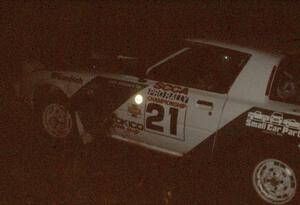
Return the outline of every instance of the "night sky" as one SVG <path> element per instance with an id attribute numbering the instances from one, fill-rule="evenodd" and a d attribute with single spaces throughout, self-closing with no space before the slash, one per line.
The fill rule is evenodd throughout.
<path id="1" fill-rule="evenodd" d="M 300 37 L 300 4 L 295 1 L 237 1 L 233 4 L 229 1 L 204 1 L 198 2 L 192 1 L 172 2 L 147 2 L 131 3 L 113 2 L 71 1 L 45 1 L 41 3 L 34 1 L 28 3 L 3 1 L 1 5 L 1 10 L 4 28 L 1 33 L 3 47 L 1 55 L 5 62 L 10 61 L 17 62 L 21 59 L 32 58 L 42 59 L 49 62 L 70 61 L 79 61 L 87 56 L 91 50 L 104 51 L 112 51 L 122 53 L 142 46 L 159 47 L 165 42 L 175 38 L 199 37 L 211 39 L 221 39 L 251 46 L 284 50 L 300 46 Z"/>

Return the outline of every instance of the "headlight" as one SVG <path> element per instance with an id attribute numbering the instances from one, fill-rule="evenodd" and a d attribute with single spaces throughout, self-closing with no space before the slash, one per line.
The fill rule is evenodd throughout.
<path id="1" fill-rule="evenodd" d="M 143 103 L 143 96 L 139 94 L 137 94 L 134 99 L 135 103 L 138 104 L 138 105 Z"/>

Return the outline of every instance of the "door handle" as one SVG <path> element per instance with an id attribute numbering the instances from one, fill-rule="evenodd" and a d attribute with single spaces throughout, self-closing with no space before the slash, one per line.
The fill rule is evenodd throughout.
<path id="1" fill-rule="evenodd" d="M 197 103 L 198 107 L 201 108 L 212 110 L 213 108 L 213 103 L 208 101 L 202 100 L 198 100 Z"/>

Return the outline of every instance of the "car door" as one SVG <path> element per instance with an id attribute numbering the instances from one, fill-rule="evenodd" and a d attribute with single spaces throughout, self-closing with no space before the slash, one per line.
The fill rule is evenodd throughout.
<path id="1" fill-rule="evenodd" d="M 144 126 L 145 130 L 148 134 L 143 138 L 144 142 L 160 149 L 166 151 L 181 155 L 188 152 L 216 133 L 227 97 L 227 93 L 234 80 L 243 66 L 248 56 L 231 50 L 207 45 L 194 46 L 193 44 L 185 47 L 153 66 L 148 69 L 147 76 L 151 85 L 148 88 L 144 112 Z"/>
<path id="2" fill-rule="evenodd" d="M 286 56 L 281 62 L 279 66 L 276 70 L 275 76 L 273 80 L 272 87 L 269 94 L 269 99 L 266 107 L 264 107 L 266 114 L 271 115 L 270 120 L 266 129 L 270 130 L 270 134 L 276 135 L 278 139 L 282 139 L 282 142 L 298 150 L 300 146 L 300 126 L 299 128 L 300 120 L 300 114 L 299 110 L 300 98 L 299 99 L 300 87 L 299 56 Z"/>

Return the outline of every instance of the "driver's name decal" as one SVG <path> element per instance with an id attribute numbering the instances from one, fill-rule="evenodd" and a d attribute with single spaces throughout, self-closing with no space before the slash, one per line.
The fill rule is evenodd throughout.
<path id="1" fill-rule="evenodd" d="M 288 136 L 299 137 L 300 139 L 300 122 L 294 119 L 290 119 L 284 118 L 284 113 L 274 112 L 271 115 L 262 113 L 261 111 L 255 111 L 253 112 L 249 112 L 246 121 L 246 126 L 255 128 L 260 129 L 267 132 L 281 136 L 288 135 Z"/>

